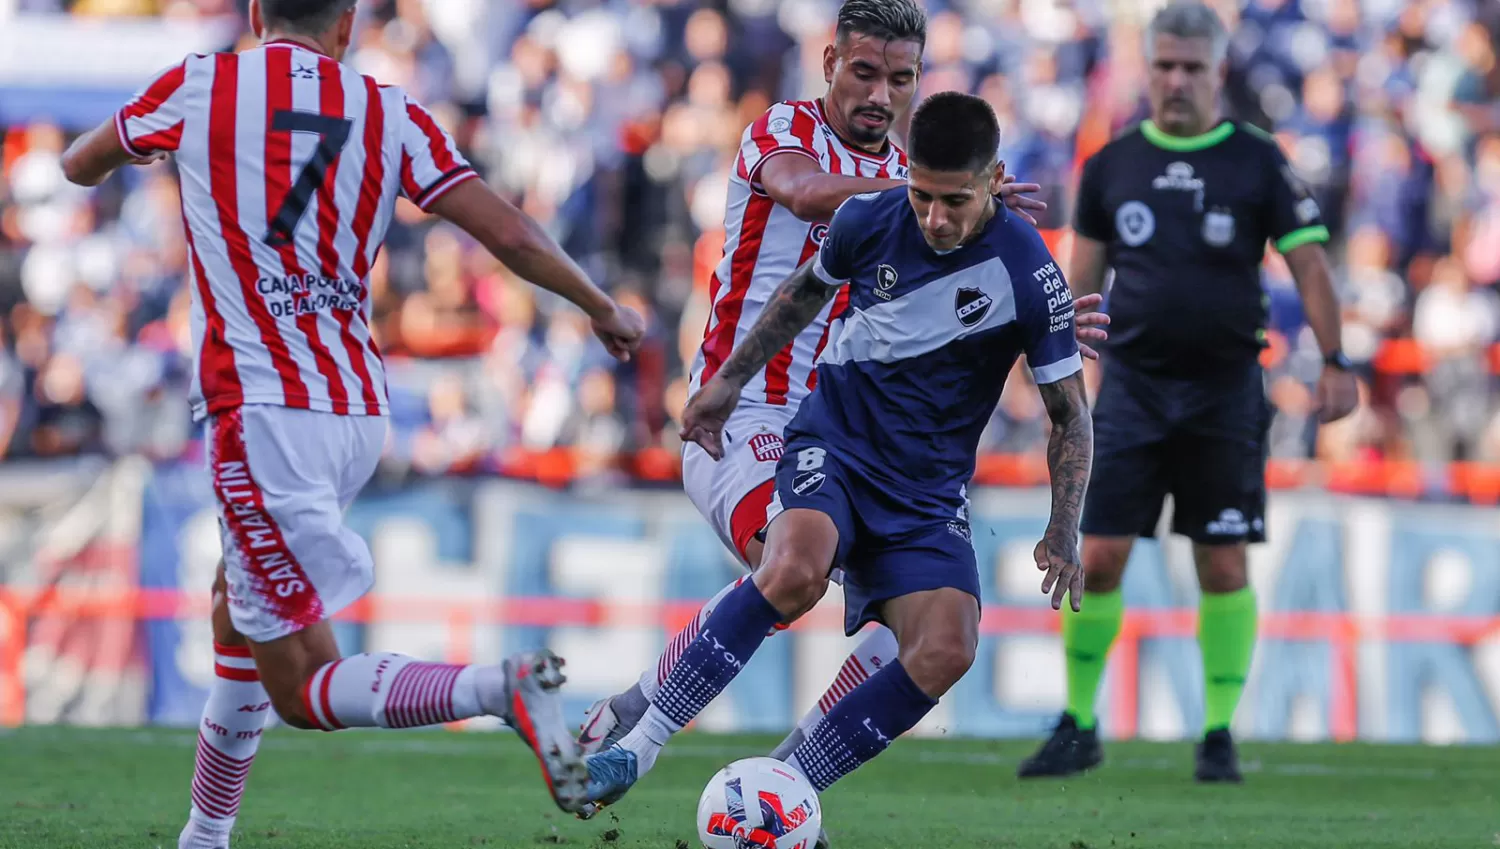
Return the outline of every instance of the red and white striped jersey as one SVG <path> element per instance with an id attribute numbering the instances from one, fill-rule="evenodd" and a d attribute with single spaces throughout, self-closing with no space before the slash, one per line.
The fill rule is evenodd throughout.
<path id="1" fill-rule="evenodd" d="M 703 342 L 693 364 L 689 391 L 694 392 L 719 369 L 734 347 L 755 322 L 778 286 L 798 267 L 816 253 L 828 223 L 803 221 L 768 196 L 758 181 L 763 164 L 775 155 L 796 154 L 813 158 L 830 174 L 904 180 L 907 172 L 906 154 L 893 142 L 878 156 L 844 143 L 829 126 L 820 100 L 777 102 L 745 130 L 730 181 L 726 213 L 724 255 L 710 279 L 711 310 Z M 765 369 L 745 385 L 742 402 L 776 405 L 796 405 L 815 385 L 814 363 L 828 341 L 828 316 L 842 307 L 848 296 L 843 291 L 794 341 L 772 359 Z"/>
<path id="2" fill-rule="evenodd" d="M 457 184 L 477 176 L 433 117 L 398 88 L 384 86 L 311 49 L 288 42 L 272 42 L 237 54 L 193 55 L 159 75 L 115 115 L 120 142 L 136 156 L 170 151 L 176 158 L 192 279 L 192 330 L 196 350 L 192 404 L 195 419 L 244 404 L 267 404 L 353 415 L 385 415 L 388 411 L 383 361 L 370 332 L 367 275 L 390 225 L 398 192 L 424 209 Z"/>

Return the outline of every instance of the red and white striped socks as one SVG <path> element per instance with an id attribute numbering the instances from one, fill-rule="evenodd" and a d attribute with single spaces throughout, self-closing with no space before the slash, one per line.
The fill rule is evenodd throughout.
<path id="1" fill-rule="evenodd" d="M 809 710 L 799 722 L 797 728 L 806 734 L 841 700 L 872 675 L 898 658 L 899 647 L 896 637 L 890 629 L 876 623 L 859 643 L 841 668 L 834 681 L 813 708 Z"/>
<path id="2" fill-rule="evenodd" d="M 271 714 L 270 699 L 261 683 L 248 648 L 222 645 L 215 643 L 215 674 L 201 720 L 191 792 L 192 803 L 189 820 L 179 838 L 179 849 L 224 849 L 236 817 L 248 774 L 267 720 Z"/>
<path id="3" fill-rule="evenodd" d="M 487 714 L 496 715 L 504 708 L 504 674 L 500 666 L 486 667 L 420 662 L 408 656 L 391 653 L 370 653 L 349 656 L 322 666 L 309 680 L 302 693 L 305 711 L 317 727 L 330 731 L 351 727 L 407 728 L 445 723 Z"/>

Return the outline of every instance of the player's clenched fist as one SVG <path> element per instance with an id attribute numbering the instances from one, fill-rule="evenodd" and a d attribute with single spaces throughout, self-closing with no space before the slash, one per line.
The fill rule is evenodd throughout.
<path id="1" fill-rule="evenodd" d="M 592 323 L 593 331 L 603 344 L 610 355 L 622 362 L 628 362 L 633 352 L 639 347 L 645 331 L 644 319 L 633 309 L 615 303 L 612 312 L 601 318 L 593 318 Z"/>
<path id="2" fill-rule="evenodd" d="M 1066 538 L 1048 532 L 1034 549 L 1034 559 L 1038 569 L 1045 572 L 1041 587 L 1043 594 L 1051 594 L 1052 609 L 1060 610 L 1065 591 L 1071 598 L 1071 607 L 1074 612 L 1080 612 L 1084 588 L 1084 572 L 1080 564 L 1081 559 L 1076 536 Z"/>
<path id="3" fill-rule="evenodd" d="M 722 434 L 726 422 L 736 406 L 740 395 L 740 388 L 731 384 L 719 375 L 715 375 L 706 382 L 699 391 L 690 398 L 683 412 L 683 425 L 679 436 L 684 440 L 696 443 L 716 461 L 723 458 Z"/>

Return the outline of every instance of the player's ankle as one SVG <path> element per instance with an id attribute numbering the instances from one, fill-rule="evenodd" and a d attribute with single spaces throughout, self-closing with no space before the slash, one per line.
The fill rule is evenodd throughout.
<path id="1" fill-rule="evenodd" d="M 195 808 L 190 814 L 187 824 L 179 835 L 178 849 L 220 849 L 228 846 L 235 818 L 209 818 Z"/>
<path id="2" fill-rule="evenodd" d="M 498 664 L 472 667 L 480 707 L 487 716 L 504 716 L 507 712 L 509 699 L 504 668 Z"/>
<path id="3" fill-rule="evenodd" d="M 647 710 L 635 727 L 621 738 L 617 745 L 636 755 L 638 767 L 638 774 L 643 774 L 650 769 L 660 751 L 679 729 L 658 709 L 653 706 Z"/>

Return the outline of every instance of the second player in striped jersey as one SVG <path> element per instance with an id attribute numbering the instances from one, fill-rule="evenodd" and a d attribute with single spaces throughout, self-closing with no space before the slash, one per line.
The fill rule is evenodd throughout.
<path id="1" fill-rule="evenodd" d="M 822 63 L 829 88 L 820 99 L 776 103 L 744 131 L 729 185 L 724 253 L 709 282 L 711 308 L 704 339 L 692 367 L 690 393 L 713 376 L 793 271 L 816 255 L 834 211 L 849 197 L 906 185 L 906 153 L 888 136 L 894 123 L 908 110 L 919 83 L 926 15 L 913 0 L 846 0 L 839 9 L 834 43 L 826 46 Z M 814 365 L 829 340 L 829 317 L 848 301 L 843 292 L 743 387 L 741 401 L 724 430 L 724 456 L 716 459 L 692 442 L 683 447 L 684 490 L 728 547 L 751 569 L 758 563 L 784 428 L 815 383 Z M 718 603 L 737 583 L 724 587 L 670 643 L 658 661 L 628 691 L 596 703 L 585 719 L 580 739 L 586 753 L 602 750 L 633 728 L 680 655 Z M 883 625 L 871 627 L 824 696 L 773 755 L 787 754 L 832 705 L 895 656 L 896 639 Z M 1026 211 L 1046 206 L 1025 196 L 1041 187 L 1007 180 L 1002 196 L 1010 209 L 1034 225 Z M 1080 315 L 1080 340 L 1102 340 L 1104 315 Z M 1098 305 L 1096 298 L 1079 302 L 1082 310 Z"/>
<path id="2" fill-rule="evenodd" d="M 498 667 L 435 664 L 388 652 L 341 655 L 328 620 L 369 591 L 375 575 L 368 545 L 344 525 L 342 513 L 374 471 L 385 443 L 388 407 L 382 359 L 369 327 L 368 275 L 401 197 L 459 226 L 519 275 L 566 298 L 589 313 L 596 333 L 614 356 L 627 359 L 642 337 L 642 320 L 600 291 L 535 222 L 487 188 L 430 113 L 396 87 L 384 86 L 338 62 L 353 37 L 355 0 L 251 0 L 249 14 L 260 45 L 237 53 L 191 56 L 160 74 L 105 124 L 81 137 L 64 155 L 64 173 L 77 184 L 96 185 L 118 167 L 172 155 L 177 166 L 191 273 L 194 356 L 193 415 L 206 424 L 224 557 L 214 591 L 215 674 L 200 729 L 189 822 L 178 839 L 183 849 L 225 849 L 269 707 L 292 727 L 324 729 L 434 725 L 486 714 L 502 718 L 536 751 L 558 807 L 572 811 L 581 800 L 585 772 L 560 709 L 558 659 L 545 652 L 517 654 Z"/>

